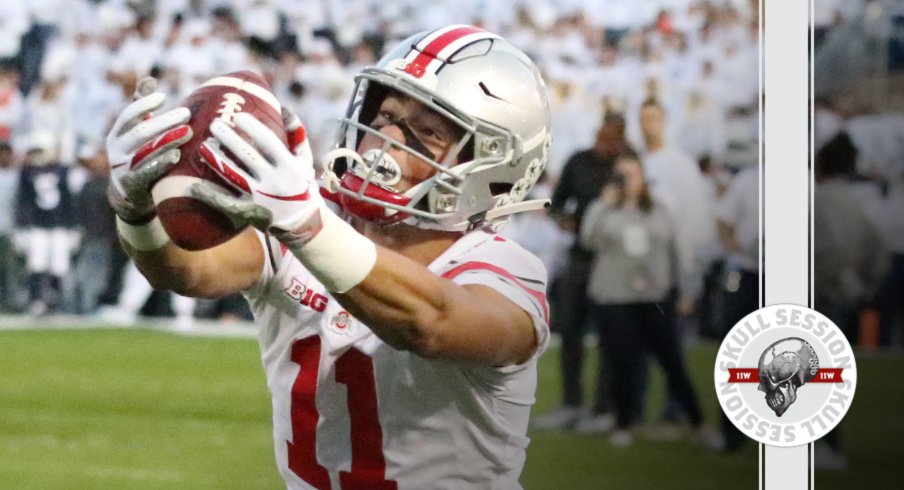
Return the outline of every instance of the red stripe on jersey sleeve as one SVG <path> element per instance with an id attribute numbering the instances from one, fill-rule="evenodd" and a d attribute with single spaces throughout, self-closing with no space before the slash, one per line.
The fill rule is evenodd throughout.
<path id="1" fill-rule="evenodd" d="M 466 262 L 455 267 L 443 273 L 441 277 L 448 279 L 452 279 L 463 273 L 478 270 L 485 270 L 503 277 L 509 280 L 529 294 L 537 300 L 543 309 L 544 319 L 548 325 L 549 321 L 549 310 L 545 294 L 534 290 L 525 285 L 520 279 L 500 267 L 484 262 Z"/>

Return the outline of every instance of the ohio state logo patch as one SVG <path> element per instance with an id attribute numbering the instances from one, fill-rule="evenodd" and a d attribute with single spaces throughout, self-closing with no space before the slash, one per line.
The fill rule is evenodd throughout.
<path id="1" fill-rule="evenodd" d="M 735 426 L 749 437 L 767 445 L 786 447 L 806 444 L 817 440 L 836 426 L 848 411 L 855 392 L 857 376 L 853 350 L 841 330 L 829 319 L 817 311 L 797 305 L 781 304 L 759 309 L 738 322 L 725 337 L 717 355 L 714 376 L 716 392 L 722 409 Z"/>
<path id="2" fill-rule="evenodd" d="M 346 310 L 342 310 L 332 316 L 329 323 L 329 328 L 334 332 L 343 335 L 350 335 L 354 321 L 354 319 Z"/>

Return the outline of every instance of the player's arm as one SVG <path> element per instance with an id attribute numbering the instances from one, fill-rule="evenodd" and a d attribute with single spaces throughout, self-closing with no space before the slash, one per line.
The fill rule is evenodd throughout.
<path id="1" fill-rule="evenodd" d="M 373 267 L 362 281 L 344 293 L 334 295 L 349 312 L 366 324 L 384 341 L 397 348 L 412 351 L 427 358 L 441 358 L 493 366 L 516 364 L 527 360 L 537 347 L 537 340 L 532 317 L 523 309 L 494 289 L 480 285 L 460 285 L 436 275 L 420 264 L 384 247 L 377 247 L 376 259 Z"/>
<path id="2" fill-rule="evenodd" d="M 152 93 L 155 82 L 151 79 L 144 79 L 139 85 L 137 99 L 125 108 L 114 123 L 106 142 L 111 175 L 108 199 L 117 216 L 117 229 L 124 249 L 155 288 L 172 290 L 180 294 L 197 297 L 218 297 L 252 286 L 258 279 L 263 262 L 263 249 L 253 230 L 247 230 L 224 244 L 204 251 L 190 252 L 175 246 L 169 239 L 156 215 L 156 210 L 148 188 L 180 160 L 179 147 L 191 138 L 192 130 L 186 123 L 191 116 L 187 108 L 179 108 L 157 115 L 151 115 L 164 104 L 164 96 L 160 93 Z"/>
<path id="3" fill-rule="evenodd" d="M 158 249 L 150 251 L 139 251 L 121 237 L 124 250 L 134 261 L 136 266 L 156 290 L 171 290 L 181 295 L 200 298 L 217 298 L 252 287 L 259 280 L 265 258 L 263 248 L 253 229 L 248 228 L 232 239 L 218 246 L 200 251 L 189 251 L 179 248 L 170 241 Z"/>
<path id="4" fill-rule="evenodd" d="M 215 139 L 200 145 L 203 158 L 214 171 L 229 172 L 245 184 L 239 198 L 226 194 L 216 187 L 202 182 L 191 187 L 194 195 L 233 219 L 270 232 L 297 257 L 355 317 L 362 321 L 390 345 L 415 352 L 426 357 L 443 358 L 492 366 L 507 365 L 527 360 L 538 343 L 530 314 L 502 295 L 486 286 L 461 286 L 435 275 L 422 265 L 388 249 L 377 246 L 326 207 L 313 180 L 314 174 L 309 147 L 306 140 L 295 146 L 294 154 L 265 126 L 248 114 L 240 113 L 234 117 L 235 124 L 254 144 L 249 144 L 230 127 L 217 120 L 210 125 Z M 243 159 L 241 166 L 232 161 L 220 148 L 221 144 Z"/>

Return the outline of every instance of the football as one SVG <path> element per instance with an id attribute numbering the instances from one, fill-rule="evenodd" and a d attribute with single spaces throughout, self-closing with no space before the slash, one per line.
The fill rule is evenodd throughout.
<path id="1" fill-rule="evenodd" d="M 180 103 L 191 111 L 191 118 L 188 123 L 194 132 L 192 138 L 181 147 L 181 160 L 153 185 L 151 191 L 161 223 L 173 242 L 181 248 L 193 251 L 207 249 L 223 243 L 237 235 L 242 229 L 234 225 L 226 216 L 190 195 L 190 187 L 200 180 L 210 181 L 222 187 L 234 195 L 238 195 L 237 191 L 222 179 L 203 162 L 198 151 L 199 145 L 211 136 L 210 125 L 214 120 L 222 120 L 230 124 L 235 114 L 245 112 L 253 115 L 269 128 L 285 143 L 286 135 L 281 113 L 281 106 L 269 85 L 263 77 L 251 71 L 241 71 L 215 77 L 207 81 Z M 233 156 L 224 148 L 226 155 Z M 242 165 L 238 160 L 233 158 L 236 163 Z"/>

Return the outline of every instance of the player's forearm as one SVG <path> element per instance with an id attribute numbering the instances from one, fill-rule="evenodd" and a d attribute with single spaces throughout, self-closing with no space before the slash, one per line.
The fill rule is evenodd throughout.
<path id="1" fill-rule="evenodd" d="M 134 261 L 137 267 L 148 280 L 155 289 L 170 290 L 185 296 L 204 298 L 217 298 L 249 288 L 259 279 L 264 258 L 264 252 L 253 230 L 246 230 L 234 238 L 216 247 L 199 251 L 188 251 L 180 248 L 168 241 L 163 245 L 150 250 L 139 250 L 127 239 L 120 236 L 125 251 Z"/>
<path id="2" fill-rule="evenodd" d="M 437 276 L 421 265 L 388 249 L 379 247 L 377 263 L 366 279 L 344 294 L 335 295 L 340 303 L 384 341 L 396 348 L 411 351 L 425 358 L 438 358 L 489 366 L 499 366 L 519 362 L 527 357 L 535 345 L 532 323 L 527 314 L 506 300 L 500 307 L 501 294 L 477 285 L 478 293 Z"/>
<path id="3" fill-rule="evenodd" d="M 378 248 L 378 260 L 365 280 L 345 293 L 335 295 L 341 304 L 388 344 L 400 349 L 409 350 L 428 357 L 433 357 L 436 350 L 438 326 L 440 329 L 446 308 L 446 286 L 441 279 L 416 264 L 384 248 Z"/>
<path id="4" fill-rule="evenodd" d="M 413 351 L 424 356 L 434 357 L 437 333 L 442 328 L 441 321 L 447 308 L 446 283 L 420 264 L 390 250 L 378 246 L 328 209 L 319 210 L 322 224 L 314 237 L 305 242 L 292 240 L 293 235 L 289 234 L 282 239 L 292 253 L 314 274 L 351 314 L 364 323 L 382 339 L 396 348 Z"/>
<path id="5" fill-rule="evenodd" d="M 198 278 L 192 266 L 191 253 L 177 247 L 171 242 L 153 251 L 139 251 L 126 241 L 121 239 L 122 247 L 133 260 L 136 266 L 154 288 L 160 290 L 171 290 L 179 294 L 192 296 L 191 291 L 197 287 Z"/>

